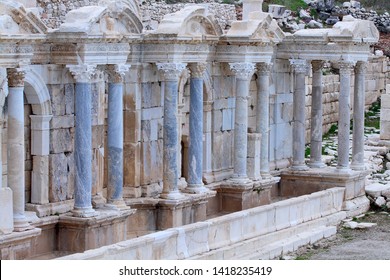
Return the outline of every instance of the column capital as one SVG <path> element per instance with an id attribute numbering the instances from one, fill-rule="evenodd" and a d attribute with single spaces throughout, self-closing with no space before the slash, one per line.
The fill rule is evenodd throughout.
<path id="1" fill-rule="evenodd" d="M 290 64 L 295 72 L 298 73 L 306 73 L 308 68 L 308 65 L 306 60 L 302 59 L 290 59 Z"/>
<path id="2" fill-rule="evenodd" d="M 367 70 L 368 64 L 367 62 L 362 61 L 358 61 L 356 64 L 355 69 L 355 73 L 358 74 L 365 74 Z"/>
<path id="3" fill-rule="evenodd" d="M 95 65 L 83 64 L 79 64 L 81 65 L 66 65 L 76 81 L 76 82 L 83 83 L 87 83 L 91 82 L 92 78 L 96 74 L 97 66 Z"/>
<path id="4" fill-rule="evenodd" d="M 113 64 L 111 65 L 107 65 L 105 69 L 108 76 L 108 81 L 111 83 L 122 83 L 125 74 L 131 67 L 131 65 L 119 64 Z"/>
<path id="5" fill-rule="evenodd" d="M 311 63 L 313 72 L 321 71 L 324 65 L 324 61 L 320 60 L 315 60 L 311 61 Z"/>
<path id="6" fill-rule="evenodd" d="M 351 71 L 355 65 L 355 62 L 351 61 L 347 61 L 341 60 L 343 61 L 339 61 L 338 65 L 339 65 L 340 74 L 351 74 Z"/>
<path id="7" fill-rule="evenodd" d="M 205 72 L 207 65 L 206 63 L 190 63 L 188 64 L 191 74 L 191 78 L 202 78 Z"/>
<path id="8" fill-rule="evenodd" d="M 251 79 L 252 76 L 255 70 L 255 63 L 244 63 L 238 62 L 240 63 L 229 63 L 230 67 L 230 68 L 234 73 L 238 79 L 247 80 Z"/>
<path id="9" fill-rule="evenodd" d="M 271 70 L 272 70 L 273 64 L 271 63 L 257 63 L 256 66 L 257 70 L 257 74 L 262 75 L 269 75 Z"/>
<path id="10" fill-rule="evenodd" d="M 11 68 L 7 70 L 8 83 L 9 87 L 24 87 L 24 82 L 26 73 L 26 69 L 20 68 Z"/>
<path id="11" fill-rule="evenodd" d="M 185 63 L 156 63 L 158 69 L 163 76 L 165 80 L 178 80 L 181 74 L 186 67 L 187 64 Z"/>

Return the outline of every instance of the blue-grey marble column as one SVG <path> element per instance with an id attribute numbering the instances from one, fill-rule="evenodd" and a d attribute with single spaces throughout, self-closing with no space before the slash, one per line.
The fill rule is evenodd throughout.
<path id="1" fill-rule="evenodd" d="M 24 124 L 24 84 L 25 72 L 21 69 L 8 69 L 8 81 L 9 85 L 8 106 L 8 138 L 7 142 L 8 146 L 7 161 L 8 185 L 12 191 L 14 231 L 23 231 L 31 228 L 25 215 L 25 172 L 24 168 L 25 164 Z"/>
<path id="2" fill-rule="evenodd" d="M 189 127 L 189 145 L 188 176 L 188 186 L 185 191 L 192 193 L 199 193 L 207 190 L 203 185 L 202 177 L 203 171 L 203 75 L 206 69 L 206 63 L 191 63 L 189 66 L 191 74 L 190 87 L 190 104 Z"/>
<path id="3" fill-rule="evenodd" d="M 183 193 L 182 195 L 178 188 L 178 173 L 177 154 L 179 150 L 178 131 L 178 83 L 180 75 L 187 65 L 184 63 L 157 63 L 157 66 L 164 79 L 164 109 L 163 132 L 163 190 L 160 196 L 161 198 L 174 200 L 183 198 Z"/>
<path id="4" fill-rule="evenodd" d="M 358 62 L 355 68 L 355 78 L 354 95 L 353 118 L 353 136 L 352 153 L 352 157 L 351 168 L 354 170 L 365 170 L 364 157 L 364 126 L 365 86 L 365 75 L 367 67 L 367 62 Z"/>
<path id="5" fill-rule="evenodd" d="M 269 87 L 270 71 L 272 67 L 272 64 L 263 63 L 259 63 L 257 66 L 257 105 L 256 124 L 256 128 L 257 132 L 261 134 L 260 155 L 260 174 L 262 178 L 270 178 L 269 159 L 269 133 L 270 129 L 269 108 L 270 105 L 269 100 Z"/>
<path id="6" fill-rule="evenodd" d="M 72 65 L 68 67 L 76 80 L 75 93 L 75 132 L 74 149 L 75 171 L 75 203 L 73 211 L 74 216 L 86 218 L 89 217 L 96 216 L 97 212 L 92 207 L 92 151 L 92 144 L 91 95 L 91 80 L 96 70 L 96 66 L 90 65 Z"/>
<path id="7" fill-rule="evenodd" d="M 291 168 L 293 170 L 299 170 L 301 171 L 309 169 L 305 163 L 305 122 L 306 118 L 305 113 L 305 77 L 307 70 L 307 64 L 306 60 L 298 59 L 291 59 L 290 62 L 294 71 L 295 75 L 294 85 L 293 102 L 293 162 Z"/>
<path id="8" fill-rule="evenodd" d="M 108 114 L 107 118 L 108 132 L 107 138 L 108 142 L 108 171 L 107 194 L 107 200 L 108 204 L 113 205 L 120 209 L 128 209 L 123 199 L 123 76 L 128 70 L 130 66 L 122 65 L 110 65 L 107 67 L 108 81 Z"/>
<path id="9" fill-rule="evenodd" d="M 310 151 L 310 160 L 308 165 L 312 168 L 321 168 L 326 166 L 322 161 L 322 128 L 323 124 L 322 105 L 322 94 L 323 90 L 322 79 L 322 73 L 323 61 L 312 61 L 312 70 L 313 74 L 312 81 L 312 92 L 311 115 L 311 128 Z"/>
<path id="10" fill-rule="evenodd" d="M 236 103 L 235 112 L 234 135 L 234 173 L 232 178 L 234 181 L 243 182 L 249 181 L 247 174 L 247 146 L 248 138 L 247 134 L 248 126 L 248 107 L 249 87 L 252 76 L 255 70 L 255 63 L 229 63 L 231 69 L 236 76 Z"/>
<path id="11" fill-rule="evenodd" d="M 337 169 L 344 171 L 349 171 L 349 151 L 350 145 L 349 141 L 350 129 L 350 113 L 351 109 L 350 102 L 351 80 L 351 72 L 354 66 L 354 63 L 349 61 L 342 61 L 339 63 L 340 69 L 340 84 L 339 107 L 338 136 L 338 156 Z"/>

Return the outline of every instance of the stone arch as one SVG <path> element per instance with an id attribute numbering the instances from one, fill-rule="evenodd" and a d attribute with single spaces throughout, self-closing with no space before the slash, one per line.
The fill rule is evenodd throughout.
<path id="1" fill-rule="evenodd" d="M 49 92 L 45 83 L 39 74 L 33 70 L 29 70 L 26 74 L 25 81 L 25 95 L 28 102 L 32 107 L 34 115 L 51 115 L 52 113 L 50 101 L 50 96 Z"/>

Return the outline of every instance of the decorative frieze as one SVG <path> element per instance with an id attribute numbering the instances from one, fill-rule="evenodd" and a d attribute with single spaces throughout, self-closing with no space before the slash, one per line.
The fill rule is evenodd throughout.
<path id="1" fill-rule="evenodd" d="M 176 82 L 179 78 L 181 74 L 186 67 L 186 63 L 158 63 L 156 64 L 158 69 L 163 76 L 166 81 L 171 80 L 171 81 L 176 80 Z"/>
<path id="2" fill-rule="evenodd" d="M 308 69 L 308 65 L 306 60 L 300 59 L 290 59 L 290 63 L 294 72 L 297 73 L 306 73 Z"/>

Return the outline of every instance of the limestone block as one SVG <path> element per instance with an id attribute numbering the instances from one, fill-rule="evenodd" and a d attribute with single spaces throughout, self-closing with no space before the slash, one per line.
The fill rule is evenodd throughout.
<path id="1" fill-rule="evenodd" d="M 141 185 L 145 185 L 156 182 L 162 178 L 162 165 L 163 161 L 162 159 L 163 155 L 162 150 L 162 140 L 157 140 L 159 141 L 154 141 L 142 142 L 141 147 L 141 158 L 142 162 L 141 175 L 141 179 L 140 181 Z"/>
<path id="2" fill-rule="evenodd" d="M 75 119 L 74 115 L 65 115 L 63 116 L 55 116 L 51 119 L 50 124 L 50 128 L 53 129 L 69 128 L 74 127 L 74 119 Z"/>
<path id="3" fill-rule="evenodd" d="M 152 183 L 154 184 L 145 185 L 141 187 L 142 193 L 142 197 L 155 197 L 157 198 L 162 191 L 163 187 L 162 188 L 162 183 Z"/>
<path id="4" fill-rule="evenodd" d="M 381 107 L 382 111 L 384 109 L 390 109 L 390 94 L 384 94 L 382 95 L 381 96 Z"/>
<path id="5" fill-rule="evenodd" d="M 222 99 L 218 99 L 214 101 L 213 105 L 213 109 L 216 110 L 220 110 L 228 108 L 228 99 L 224 98 Z"/>
<path id="6" fill-rule="evenodd" d="M 123 197 L 128 198 L 138 198 L 142 196 L 142 188 L 140 187 L 124 186 L 123 193 Z"/>
<path id="7" fill-rule="evenodd" d="M 390 191 L 390 185 L 385 185 L 378 183 L 372 183 L 374 184 L 367 185 L 365 188 L 366 193 L 373 198 L 375 198 L 381 196 L 385 191 L 385 193 Z"/>
<path id="8" fill-rule="evenodd" d="M 124 111 L 124 141 L 127 142 L 137 142 L 141 140 L 141 115 L 140 110 L 136 110 L 138 111 Z"/>
<path id="9" fill-rule="evenodd" d="M 49 156 L 33 156 L 33 166 L 31 188 L 31 203 L 38 204 L 45 204 L 49 202 L 49 192 L 48 188 L 49 184 Z"/>
<path id="10" fill-rule="evenodd" d="M 216 132 L 220 132 L 222 129 L 223 119 L 223 115 L 222 110 L 214 110 L 213 113 L 213 131 Z"/>
<path id="11" fill-rule="evenodd" d="M 389 94 L 390 96 L 390 84 L 386 84 L 386 94 Z"/>
<path id="12" fill-rule="evenodd" d="M 223 109 L 222 112 L 222 130 L 224 131 L 228 130 L 232 130 L 234 128 L 234 124 L 233 109 Z"/>
<path id="13" fill-rule="evenodd" d="M 68 115 L 74 114 L 74 85 L 72 84 L 66 84 L 65 87 L 65 113 Z"/>
<path id="14" fill-rule="evenodd" d="M 0 187 L 0 203 L 1 207 L 0 218 L 0 235 L 4 234 L 8 234 L 12 232 L 13 230 L 13 216 L 12 191 L 10 188 L 6 187 Z"/>
<path id="15" fill-rule="evenodd" d="M 227 132 L 223 132 L 223 151 L 221 155 L 222 157 L 222 167 L 225 169 L 232 167 L 233 162 L 233 157 L 234 141 L 233 132 L 231 132 L 225 131 Z"/>
<path id="16" fill-rule="evenodd" d="M 142 105 L 140 90 L 139 85 L 136 83 L 125 83 L 124 92 L 124 110 L 139 110 L 142 108 L 141 103 Z"/>
<path id="17" fill-rule="evenodd" d="M 62 201 L 66 200 L 68 191 L 68 183 L 67 172 L 68 174 L 67 167 L 68 169 L 66 154 L 60 153 L 58 154 L 50 154 L 49 157 L 49 202 L 55 202 Z"/>
<path id="18" fill-rule="evenodd" d="M 141 120 L 145 120 L 158 119 L 162 118 L 163 114 L 163 108 L 161 107 L 156 107 L 152 108 L 142 109 L 141 114 Z"/>
<path id="19" fill-rule="evenodd" d="M 268 12 L 269 13 L 273 16 L 272 17 L 277 19 L 282 18 L 286 9 L 286 7 L 281 5 L 271 4 L 273 5 L 269 5 Z"/>
<path id="20" fill-rule="evenodd" d="M 71 133 L 71 129 L 54 129 L 50 131 L 50 153 L 58 153 L 69 152 L 73 151 L 73 146 L 74 136 L 72 131 Z"/>
<path id="21" fill-rule="evenodd" d="M 74 193 L 75 175 L 75 170 L 74 153 L 66 153 L 65 155 L 67 159 L 67 168 L 68 172 L 67 177 L 68 177 L 67 192 L 67 197 L 68 199 L 72 199 L 74 197 Z"/>
<path id="22" fill-rule="evenodd" d="M 277 203 L 277 205 L 275 205 L 275 220 L 276 230 L 279 230 L 284 229 L 290 226 L 290 215 L 289 202 L 282 201 L 282 202 Z"/>
<path id="23" fill-rule="evenodd" d="M 52 85 L 48 87 L 50 96 L 51 98 L 52 114 L 55 116 L 61 115 L 65 115 L 66 109 L 65 110 L 66 105 L 64 89 L 65 88 L 61 85 Z"/>
<path id="24" fill-rule="evenodd" d="M 124 185 L 126 186 L 130 186 L 134 187 L 136 186 L 140 186 L 140 178 L 141 164 L 140 166 L 141 158 L 141 143 L 125 143 L 124 146 Z"/>
<path id="25" fill-rule="evenodd" d="M 101 195 L 103 191 L 104 179 L 104 149 L 102 148 L 93 148 L 92 155 L 92 195 L 100 194 Z"/>
<path id="26" fill-rule="evenodd" d="M 105 117 L 105 107 L 104 103 L 105 97 L 105 84 L 101 82 L 97 82 L 99 83 L 93 83 L 91 86 L 91 91 L 92 97 L 91 95 L 92 102 L 91 107 L 92 121 L 92 125 L 104 125 Z"/>
<path id="27" fill-rule="evenodd" d="M 104 129 L 106 128 L 102 125 L 95 125 L 97 126 L 92 126 L 92 148 L 100 148 L 104 146 L 104 141 L 105 133 Z"/>
<path id="28" fill-rule="evenodd" d="M 381 122 L 380 125 L 380 137 L 382 140 L 386 140 L 390 139 L 390 122 Z"/>

